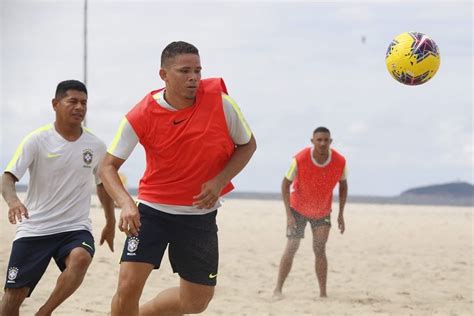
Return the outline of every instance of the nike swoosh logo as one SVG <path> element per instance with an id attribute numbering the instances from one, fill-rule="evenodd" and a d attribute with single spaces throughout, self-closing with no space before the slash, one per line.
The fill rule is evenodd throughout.
<path id="1" fill-rule="evenodd" d="M 92 250 L 94 250 L 92 246 L 91 246 L 85 242 L 82 242 L 82 245 L 87 247 L 91 249 Z"/>
<path id="2" fill-rule="evenodd" d="M 60 154 L 56 154 L 48 153 L 47 156 L 47 158 L 53 158 L 61 156 Z"/>
<path id="3" fill-rule="evenodd" d="M 216 274 L 210 273 L 209 276 L 210 279 L 216 278 L 217 276 L 217 272 Z"/>
<path id="4" fill-rule="evenodd" d="M 184 119 L 179 121 L 174 120 L 173 123 L 175 125 L 177 125 L 181 123 L 187 119 Z"/>

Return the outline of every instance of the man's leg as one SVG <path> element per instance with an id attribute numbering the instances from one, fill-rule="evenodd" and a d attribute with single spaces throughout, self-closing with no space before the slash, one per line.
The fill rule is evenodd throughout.
<path id="1" fill-rule="evenodd" d="M 203 285 L 190 282 L 180 278 L 180 287 L 170 288 L 165 290 L 158 294 L 156 297 L 140 307 L 140 316 L 179 316 L 185 314 L 197 314 L 202 312 L 206 309 L 214 294 L 214 286 Z"/>
<path id="2" fill-rule="evenodd" d="M 81 247 L 77 247 L 72 250 L 65 260 L 66 266 L 65 270 L 59 275 L 55 288 L 46 302 L 39 310 L 36 315 L 38 316 L 43 315 L 49 315 L 63 302 L 79 287 L 83 280 L 89 266 L 92 260 L 92 258 L 88 251 Z"/>
<path id="3" fill-rule="evenodd" d="M 279 269 L 277 284 L 274 290 L 273 297 L 276 299 L 282 299 L 283 297 L 282 292 L 282 288 L 285 281 L 291 269 L 294 257 L 299 247 L 301 238 L 288 238 L 287 244 L 281 259 Z"/>
<path id="4" fill-rule="evenodd" d="M 326 243 L 328 239 L 330 229 L 330 225 L 324 225 L 320 226 L 317 226 L 312 229 L 313 233 L 313 248 L 315 256 L 315 269 L 319 285 L 320 291 L 320 297 L 327 297 L 326 289 L 327 277 L 327 270 L 328 265 L 325 250 Z"/>
<path id="5" fill-rule="evenodd" d="M 5 292 L 2 299 L 0 306 L 0 316 L 19 316 L 19 310 L 22 303 L 27 296 L 30 289 L 25 287 L 16 289 L 10 288 L 5 289 Z"/>
<path id="6" fill-rule="evenodd" d="M 154 267 L 152 264 L 139 262 L 122 262 L 120 266 L 119 280 L 117 290 L 112 300 L 112 316 L 139 316 L 139 301 L 146 281 Z"/>

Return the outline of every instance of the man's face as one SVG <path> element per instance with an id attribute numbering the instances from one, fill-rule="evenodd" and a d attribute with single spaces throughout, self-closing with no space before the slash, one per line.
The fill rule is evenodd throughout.
<path id="1" fill-rule="evenodd" d="M 194 100 L 198 89 L 201 77 L 201 71 L 200 56 L 193 54 L 181 54 L 167 61 L 164 67 L 160 71 L 160 76 L 166 84 L 166 93 L 171 97 L 190 100 Z"/>
<path id="2" fill-rule="evenodd" d="M 327 154 L 329 151 L 330 145 L 332 142 L 332 140 L 329 133 L 323 132 L 316 132 L 318 133 L 314 133 L 313 137 L 311 140 L 314 146 L 316 152 L 321 155 Z"/>
<path id="3" fill-rule="evenodd" d="M 53 99 L 53 108 L 56 113 L 56 119 L 59 123 L 71 125 L 80 125 L 84 119 L 87 111 L 87 94 L 81 91 L 73 90 L 67 90 L 65 96 L 60 99 Z"/>

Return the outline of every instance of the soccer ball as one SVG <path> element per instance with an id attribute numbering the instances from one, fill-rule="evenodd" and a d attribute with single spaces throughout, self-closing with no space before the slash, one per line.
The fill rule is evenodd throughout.
<path id="1" fill-rule="evenodd" d="M 401 83 L 408 85 L 419 85 L 424 83 L 431 79 L 436 73 L 439 67 L 440 61 L 440 56 L 438 46 L 431 38 L 424 34 L 416 32 L 405 32 L 395 37 L 392 41 L 387 50 L 385 59 L 387 68 L 392 77 Z"/>

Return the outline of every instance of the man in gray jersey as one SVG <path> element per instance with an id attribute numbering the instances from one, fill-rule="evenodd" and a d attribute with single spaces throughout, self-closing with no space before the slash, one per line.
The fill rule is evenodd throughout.
<path id="1" fill-rule="evenodd" d="M 20 307 L 26 297 L 30 295 L 41 278 L 52 257 L 62 272 L 51 295 L 35 315 L 49 315 L 80 286 L 91 262 L 94 251 L 94 242 L 89 214 L 91 199 L 93 175 L 97 186 L 97 193 L 105 211 L 106 223 L 101 236 L 100 244 L 106 241 L 112 251 L 115 231 L 114 203 L 97 177 L 98 167 L 106 152 L 106 147 L 96 136 L 81 126 L 87 111 L 87 89 L 83 83 L 73 80 L 59 82 L 52 104 L 56 115 L 55 122 L 37 129 L 24 138 L 4 172 L 2 179 L 2 194 L 8 206 L 8 219 L 11 224 L 17 224 L 17 230 L 9 261 L 4 294 L 0 307 L 0 316 L 18 316 Z M 26 199 L 23 203 L 16 194 L 15 184 L 28 170 L 30 177 Z"/>

